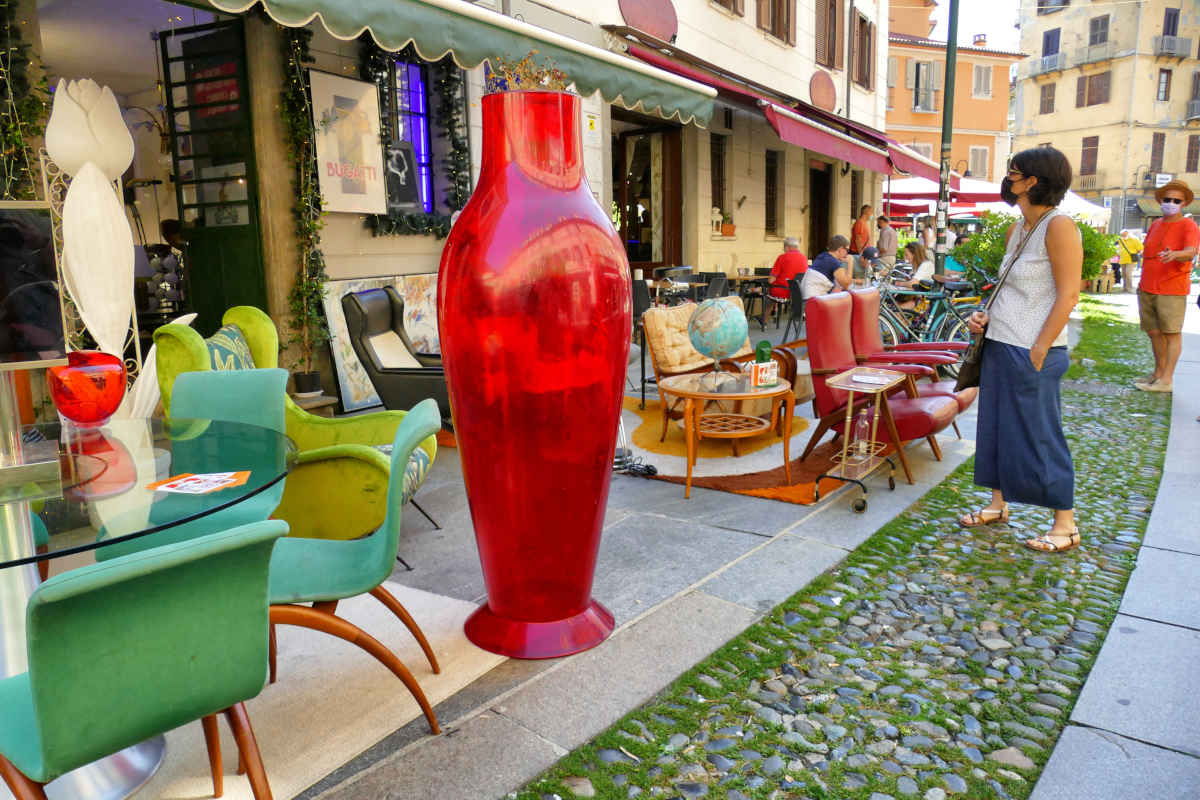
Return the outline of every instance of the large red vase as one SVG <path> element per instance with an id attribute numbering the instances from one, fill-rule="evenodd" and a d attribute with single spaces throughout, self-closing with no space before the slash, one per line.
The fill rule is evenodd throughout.
<path id="1" fill-rule="evenodd" d="M 628 263 L 618 235 L 588 187 L 582 165 L 579 96 L 561 92 L 521 91 L 488 95 L 482 99 L 483 151 L 479 184 L 448 237 L 439 271 L 438 306 L 440 337 L 455 430 L 489 600 L 465 624 L 466 636 L 483 649 L 513 657 L 550 658 L 577 652 L 601 643 L 614 629 L 613 615 L 590 596 L 607 499 L 631 328 L 631 291 Z"/>

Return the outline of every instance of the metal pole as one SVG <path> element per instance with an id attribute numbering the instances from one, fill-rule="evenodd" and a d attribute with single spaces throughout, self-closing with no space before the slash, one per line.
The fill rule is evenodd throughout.
<path id="1" fill-rule="evenodd" d="M 940 275 L 945 273 L 946 244 L 946 227 L 948 214 L 951 147 L 953 128 L 953 112 L 955 93 L 955 79 L 957 52 L 957 40 L 959 0 L 950 0 L 943 95 L 943 111 L 940 168 L 940 182 L 936 218 L 935 272 Z"/>

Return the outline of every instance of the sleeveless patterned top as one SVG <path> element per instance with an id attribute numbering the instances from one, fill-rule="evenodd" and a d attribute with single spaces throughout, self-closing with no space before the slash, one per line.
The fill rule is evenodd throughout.
<path id="1" fill-rule="evenodd" d="M 1055 208 L 1037 227 L 1007 277 L 990 309 L 986 338 L 992 340 L 1028 349 L 1035 343 L 1048 317 L 1057 297 L 1057 289 L 1045 241 L 1046 232 L 1052 219 L 1064 213 Z M 1017 224 L 1008 239 L 1005 260 L 1006 265 L 1024 235 L 1023 225 Z M 1066 325 L 1051 346 L 1065 346 L 1069 339 Z"/>

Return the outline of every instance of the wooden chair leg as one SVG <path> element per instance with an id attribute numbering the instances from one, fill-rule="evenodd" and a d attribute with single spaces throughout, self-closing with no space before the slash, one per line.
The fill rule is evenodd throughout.
<path id="1" fill-rule="evenodd" d="M 11 791 L 15 800 L 48 800 L 42 785 L 31 780 L 22 773 L 4 756 L 0 755 L 0 775 Z"/>
<path id="2" fill-rule="evenodd" d="M 957 424 L 956 420 L 951 423 L 956 434 L 958 439 L 961 440 L 962 436 L 961 432 Z"/>
<path id="3" fill-rule="evenodd" d="M 277 646 L 275 625 L 273 623 L 269 625 L 269 683 L 274 684 L 277 678 Z"/>
<path id="4" fill-rule="evenodd" d="M 810 438 L 799 460 L 804 461 L 810 454 L 820 440 L 829 429 L 832 424 L 826 419 L 822 419 L 819 423 L 817 429 Z"/>
<path id="5" fill-rule="evenodd" d="M 417 641 L 429 661 L 432 671 L 436 674 L 440 674 L 440 667 L 434 653 L 423 632 L 404 606 L 387 590 L 381 584 L 370 591 L 370 595 L 378 600 L 402 621 Z"/>
<path id="6" fill-rule="evenodd" d="M 314 602 L 311 607 L 320 612 L 332 615 L 336 614 L 336 610 L 339 602 L 335 600 L 333 601 Z"/>
<path id="7" fill-rule="evenodd" d="M 404 664 L 394 654 L 378 641 L 347 620 L 304 606 L 280 604 L 270 606 L 270 620 L 277 624 L 285 624 L 308 628 L 335 636 L 362 648 L 391 670 L 403 682 L 420 706 L 434 735 L 441 732 L 433 711 L 418 683 Z"/>
<path id="8" fill-rule="evenodd" d="M 49 578 L 49 560 L 45 560 L 37 562 L 37 568 L 41 581 L 44 582 Z M 48 545 L 40 545 L 35 548 L 35 552 L 40 555 L 45 554 L 48 550 Z"/>
<path id="9" fill-rule="evenodd" d="M 930 445 L 935 457 L 938 461 L 942 461 L 942 453 L 939 445 L 934 435 L 930 434 L 926 438 Z"/>
<path id="10" fill-rule="evenodd" d="M 224 711 L 232 730 L 247 771 L 249 780 L 255 800 L 273 800 L 272 795 L 259 750 L 248 716 L 242 703 L 238 703 Z"/>
<path id="11" fill-rule="evenodd" d="M 217 719 L 215 715 L 208 715 L 201 719 L 205 742 L 209 758 L 209 763 L 213 786 L 213 797 L 223 797 L 223 770 L 219 732 L 217 725 Z"/>

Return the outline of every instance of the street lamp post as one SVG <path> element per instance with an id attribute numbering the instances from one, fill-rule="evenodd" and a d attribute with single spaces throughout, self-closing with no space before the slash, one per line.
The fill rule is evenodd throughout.
<path id="1" fill-rule="evenodd" d="M 959 0 L 950 0 L 949 8 L 945 72 L 943 95 L 943 111 L 940 165 L 939 197 L 937 202 L 936 225 L 935 272 L 940 275 L 945 273 L 946 243 L 946 232 L 949 204 L 950 161 L 953 127 L 953 115 L 955 92 L 955 81 L 957 50 L 957 36 L 959 9 Z"/>

